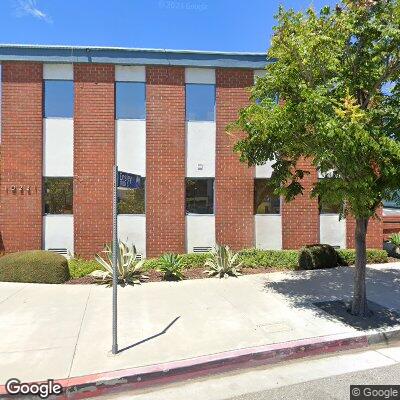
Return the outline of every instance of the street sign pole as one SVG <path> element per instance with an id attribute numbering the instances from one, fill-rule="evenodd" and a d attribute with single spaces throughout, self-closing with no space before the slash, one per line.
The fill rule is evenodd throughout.
<path id="1" fill-rule="evenodd" d="M 112 262 L 113 270 L 112 303 L 112 354 L 118 354 L 117 331 L 117 294 L 118 280 L 117 253 L 119 249 L 117 230 L 117 196 L 118 174 L 118 167 L 114 165 L 113 170 L 113 221 L 112 244 Z"/>

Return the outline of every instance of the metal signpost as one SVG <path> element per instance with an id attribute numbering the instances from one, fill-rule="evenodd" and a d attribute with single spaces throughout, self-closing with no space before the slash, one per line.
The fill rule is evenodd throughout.
<path id="1" fill-rule="evenodd" d="M 117 188 L 134 189 L 141 188 L 141 176 L 134 174 L 118 171 L 118 167 L 114 165 L 113 170 L 113 221 L 112 244 L 112 256 L 113 278 L 112 307 L 112 354 L 118 354 L 117 329 L 117 298 L 118 276 L 118 257 L 119 247 L 117 229 Z"/>

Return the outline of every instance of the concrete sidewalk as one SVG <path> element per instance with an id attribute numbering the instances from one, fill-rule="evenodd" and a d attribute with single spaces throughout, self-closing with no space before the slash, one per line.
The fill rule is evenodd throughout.
<path id="1" fill-rule="evenodd" d="M 186 281 L 175 283 L 150 283 L 140 286 L 121 288 L 119 292 L 119 344 L 121 351 L 117 356 L 110 355 L 111 339 L 111 289 L 93 285 L 49 285 L 0 283 L 0 386 L 13 376 L 26 382 L 51 378 L 60 379 L 180 360 L 234 350 L 328 335 L 359 333 L 354 329 L 332 318 L 314 306 L 313 302 L 336 299 L 351 299 L 353 270 L 349 268 L 337 268 L 332 270 L 263 274 L 221 280 L 209 279 Z M 368 267 L 368 299 L 400 312 L 400 263 Z"/>

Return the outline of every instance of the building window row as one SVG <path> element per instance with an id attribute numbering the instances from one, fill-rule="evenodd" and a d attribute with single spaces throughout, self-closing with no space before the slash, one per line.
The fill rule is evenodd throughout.
<path id="1" fill-rule="evenodd" d="M 115 82 L 115 119 L 121 119 L 144 120 L 146 117 L 146 84 L 141 82 Z M 74 83 L 70 80 L 44 80 L 44 118 L 73 118 L 74 112 Z M 215 85 L 205 84 L 186 84 L 186 121 L 215 121 Z"/>

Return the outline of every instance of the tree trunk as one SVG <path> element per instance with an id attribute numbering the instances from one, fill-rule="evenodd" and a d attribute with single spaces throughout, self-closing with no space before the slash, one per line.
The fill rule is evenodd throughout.
<path id="1" fill-rule="evenodd" d="M 368 218 L 356 218 L 355 240 L 356 256 L 354 276 L 354 290 L 351 311 L 353 315 L 365 317 L 369 315 L 367 303 L 366 290 L 366 264 L 367 260 L 366 251 L 366 239 L 368 222 Z"/>

